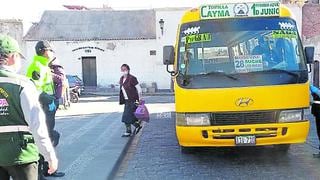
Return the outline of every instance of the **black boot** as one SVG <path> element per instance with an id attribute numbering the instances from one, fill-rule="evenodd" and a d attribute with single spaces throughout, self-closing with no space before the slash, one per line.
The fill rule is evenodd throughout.
<path id="1" fill-rule="evenodd" d="M 120 137 L 130 137 L 132 133 L 131 130 L 131 124 L 126 124 L 126 132 Z"/>
<path id="2" fill-rule="evenodd" d="M 313 157 L 316 158 L 320 158 L 320 153 L 317 153 L 313 154 Z"/>
<path id="3" fill-rule="evenodd" d="M 38 179 L 39 180 L 47 180 L 43 174 L 41 173 L 37 176 L 39 176 Z"/>
<path id="4" fill-rule="evenodd" d="M 320 158 L 320 145 L 319 148 L 319 152 L 314 154 L 313 155 L 314 158 Z"/>
<path id="5" fill-rule="evenodd" d="M 49 173 L 44 174 L 44 176 L 49 177 L 61 177 L 65 176 L 65 173 L 56 171 L 57 172 L 55 172 L 51 174 L 47 174 Z"/>
<path id="6" fill-rule="evenodd" d="M 139 120 L 135 122 L 134 125 L 135 127 L 134 134 L 138 134 L 142 128 L 141 123 L 141 121 Z"/>

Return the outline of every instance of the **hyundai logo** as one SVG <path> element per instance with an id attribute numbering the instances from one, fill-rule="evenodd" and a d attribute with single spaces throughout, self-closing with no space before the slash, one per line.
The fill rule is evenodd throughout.
<path id="1" fill-rule="evenodd" d="M 236 100 L 236 105 L 240 107 L 246 107 L 252 105 L 254 101 L 252 100 L 254 99 L 248 98 L 240 98 Z"/>

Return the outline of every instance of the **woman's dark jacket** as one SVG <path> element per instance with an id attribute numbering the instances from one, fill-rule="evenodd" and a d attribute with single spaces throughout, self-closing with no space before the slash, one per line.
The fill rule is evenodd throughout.
<path id="1" fill-rule="evenodd" d="M 127 94 L 128 98 L 129 101 L 134 102 L 139 100 L 139 97 L 138 92 L 135 86 L 138 84 L 138 81 L 136 77 L 130 74 L 129 73 L 124 83 L 123 81 L 124 77 L 122 76 L 120 79 L 120 96 L 119 100 L 120 104 L 125 104 L 125 99 L 122 90 L 122 88 L 123 86 Z"/>

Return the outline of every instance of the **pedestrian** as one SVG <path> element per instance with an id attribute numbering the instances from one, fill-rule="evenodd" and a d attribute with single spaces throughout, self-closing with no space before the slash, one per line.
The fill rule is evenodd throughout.
<path id="1" fill-rule="evenodd" d="M 47 41 L 38 41 L 35 47 L 36 54 L 34 57 L 32 62 L 28 68 L 27 72 L 27 76 L 33 81 L 36 86 L 37 90 L 41 93 L 40 96 L 40 102 L 42 106 L 44 112 L 46 116 L 46 121 L 48 128 L 50 139 L 55 146 L 57 143 L 55 142 L 56 138 L 56 131 L 54 130 L 55 124 L 56 101 L 54 89 L 54 85 L 53 78 L 51 70 L 48 63 L 54 59 L 54 51 L 51 44 Z M 48 174 L 47 171 L 48 167 L 48 163 L 43 160 L 40 155 L 39 167 L 40 171 L 44 172 L 44 176 L 61 177 L 66 174 L 60 172 L 56 172 L 52 174 Z"/>
<path id="2" fill-rule="evenodd" d="M 45 116 L 39 103 L 39 94 L 33 83 L 28 79 L 17 74 L 21 66 L 21 53 L 17 41 L 6 35 L 0 35 L 0 180 L 9 180 L 10 176 L 14 180 L 38 180 L 38 169 L 39 151 L 49 163 L 49 168 L 48 173 L 50 174 L 55 172 L 58 166 L 58 161 L 53 147 L 50 141 L 46 124 Z"/>
<path id="3" fill-rule="evenodd" d="M 53 110 L 53 116 L 54 120 L 52 121 L 56 121 L 55 120 L 56 111 L 58 110 L 61 98 L 62 98 L 63 92 L 63 88 L 65 80 L 66 79 L 64 69 L 60 64 L 58 59 L 56 58 L 53 59 L 53 60 L 49 62 L 49 66 L 51 70 L 53 79 L 54 87 L 54 92 L 55 100 L 54 100 L 56 108 L 54 112 Z M 60 134 L 55 130 L 53 130 L 53 144 L 55 148 L 58 145 L 60 137 Z"/>
<path id="4" fill-rule="evenodd" d="M 49 64 L 49 66 L 51 70 L 54 84 L 54 94 L 56 101 L 55 101 L 57 106 L 59 105 L 58 103 L 60 98 L 62 98 L 63 93 L 63 89 L 65 78 L 66 78 L 64 69 L 60 64 L 59 60 L 56 58 L 54 58 Z"/>
<path id="5" fill-rule="evenodd" d="M 127 64 L 123 64 L 121 67 L 121 71 L 122 75 L 120 79 L 120 96 L 119 100 L 121 105 L 125 104 L 124 109 L 124 111 L 122 117 L 122 121 L 125 125 L 126 129 L 126 132 L 121 136 L 124 137 L 128 137 L 132 135 L 132 131 L 131 127 L 132 125 L 135 127 L 134 134 L 138 134 L 142 127 L 141 122 L 135 117 L 134 113 L 137 107 L 136 103 L 140 101 L 142 98 L 142 93 L 141 88 L 136 77 L 130 74 L 130 68 Z"/>
<path id="6" fill-rule="evenodd" d="M 310 85 L 310 88 L 311 94 L 313 98 L 311 109 L 311 111 L 315 118 L 316 124 L 317 134 L 319 141 L 320 139 L 320 90 L 316 87 L 312 85 Z M 316 158 L 320 158 L 320 144 L 319 147 L 319 152 L 314 154 L 315 159 Z"/>

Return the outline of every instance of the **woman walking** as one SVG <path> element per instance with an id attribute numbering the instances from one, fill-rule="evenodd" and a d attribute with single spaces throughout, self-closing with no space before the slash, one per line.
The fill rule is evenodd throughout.
<path id="1" fill-rule="evenodd" d="M 130 68 L 127 64 L 123 64 L 121 67 L 121 71 L 122 75 L 120 79 L 120 105 L 124 104 L 125 105 L 124 110 L 122 117 L 122 121 L 125 125 L 126 129 L 126 132 L 121 136 L 124 137 L 128 137 L 132 135 L 131 125 L 135 126 L 134 134 L 138 134 L 142 127 L 141 122 L 135 117 L 134 113 L 137 107 L 136 103 L 140 101 L 141 99 L 141 88 L 136 77 L 130 74 Z"/>

